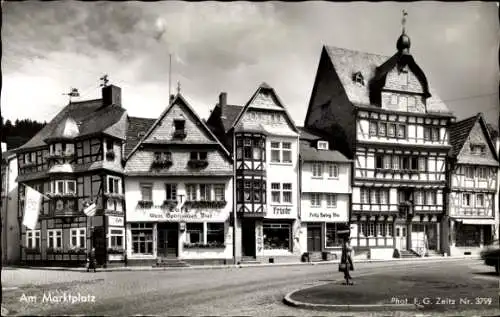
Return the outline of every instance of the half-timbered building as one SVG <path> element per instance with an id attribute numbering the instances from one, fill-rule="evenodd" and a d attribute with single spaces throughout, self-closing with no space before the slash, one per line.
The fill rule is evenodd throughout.
<path id="1" fill-rule="evenodd" d="M 479 252 L 483 245 L 487 244 L 497 237 L 498 224 L 497 181 L 499 164 L 498 157 L 487 126 L 482 114 L 474 116 L 455 123 L 450 126 L 450 141 L 453 146 L 449 160 L 449 180 L 450 184 L 449 205 L 450 229 L 451 236 L 450 247 L 450 255 L 474 254 Z"/>
<path id="2" fill-rule="evenodd" d="M 233 203 L 232 160 L 227 150 L 195 112 L 182 95 L 179 93 L 171 99 L 170 104 L 156 120 L 130 117 L 126 147 L 127 155 L 125 167 L 126 177 L 125 186 L 127 209 L 127 247 L 128 263 L 156 262 L 165 265 L 175 265 L 216 263 L 223 264 L 233 261 L 233 231 L 231 220 Z"/>
<path id="3" fill-rule="evenodd" d="M 263 82 L 244 106 L 227 105 L 227 93 L 221 93 L 218 104 L 213 110 L 207 122 L 220 139 L 228 146 L 234 159 L 235 199 L 235 209 L 237 216 L 235 241 L 242 241 L 236 246 L 237 258 L 246 261 L 278 261 L 297 260 L 300 256 L 298 211 L 300 207 L 298 172 L 298 159 L 299 133 L 293 121 L 273 88 Z"/>
<path id="4" fill-rule="evenodd" d="M 71 102 L 65 107 L 41 130 L 25 144 L 17 149 L 19 194 L 18 215 L 21 248 L 20 257 L 23 263 L 70 264 L 80 264 L 85 262 L 87 253 L 94 247 L 98 264 L 105 265 L 124 261 L 124 219 L 122 149 L 125 140 L 126 122 L 126 111 L 121 105 L 121 88 L 112 85 L 102 87 L 102 98 L 94 100 Z M 32 231 L 21 225 L 23 217 L 25 184 L 44 194 L 41 210 L 36 228 Z M 85 205 L 96 202 L 96 213 L 88 218 L 83 212 Z"/>
<path id="5" fill-rule="evenodd" d="M 429 85 L 424 72 L 418 65 L 410 52 L 410 38 L 403 32 L 397 42 L 397 52 L 391 57 L 328 46 L 323 47 L 305 122 L 305 128 L 314 128 L 328 134 L 341 152 L 354 161 L 352 183 L 352 208 L 351 221 L 354 225 L 351 233 L 352 245 L 359 250 L 370 250 L 372 257 L 392 257 L 394 249 L 405 253 L 422 255 L 429 249 L 438 251 L 442 249 L 439 239 L 447 236 L 440 224 L 445 210 L 443 192 L 446 185 L 445 160 L 450 147 L 449 142 L 448 126 L 453 116 Z"/>

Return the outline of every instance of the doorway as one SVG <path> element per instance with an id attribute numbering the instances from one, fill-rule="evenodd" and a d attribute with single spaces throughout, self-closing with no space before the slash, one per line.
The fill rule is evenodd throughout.
<path id="1" fill-rule="evenodd" d="M 396 248 L 398 248 L 400 250 L 406 250 L 407 248 L 407 243 L 406 238 L 407 234 L 406 229 L 407 231 L 406 225 L 404 225 L 398 224 L 400 225 L 395 225 L 396 237 L 395 236 L 396 242 Z"/>
<path id="2" fill-rule="evenodd" d="M 179 239 L 178 232 L 178 223 L 159 223 L 157 227 L 157 257 L 174 258 L 178 258 L 178 243 Z"/>
<path id="3" fill-rule="evenodd" d="M 241 236 L 242 244 L 242 255 L 246 257 L 256 257 L 256 245 L 255 224 L 255 220 L 242 219 L 242 238 Z"/>
<path id="4" fill-rule="evenodd" d="M 309 226 L 308 224 L 307 231 L 307 251 L 310 252 L 320 252 L 322 248 L 321 247 L 321 227 L 317 226 Z"/>

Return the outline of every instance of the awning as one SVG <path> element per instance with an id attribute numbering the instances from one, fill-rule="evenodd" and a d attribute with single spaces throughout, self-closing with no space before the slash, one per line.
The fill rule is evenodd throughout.
<path id="1" fill-rule="evenodd" d="M 495 225 L 495 220 L 493 219 L 459 219 L 458 221 L 462 222 L 463 224 L 478 225 Z"/>

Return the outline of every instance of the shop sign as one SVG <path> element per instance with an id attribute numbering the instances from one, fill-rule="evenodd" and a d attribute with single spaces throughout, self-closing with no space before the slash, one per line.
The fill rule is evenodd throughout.
<path id="1" fill-rule="evenodd" d="M 127 214 L 127 222 L 150 222 L 201 222 L 205 221 L 220 222 L 226 221 L 229 215 L 228 212 L 221 212 L 220 210 L 212 209 L 196 209 L 186 210 L 182 208 L 167 209 L 163 208 L 152 208 L 144 209 L 138 208 Z"/>
<path id="2" fill-rule="evenodd" d="M 124 226 L 124 219 L 123 217 L 109 216 L 108 217 L 108 225 L 111 226 L 116 226 L 121 227 L 119 226 Z"/>
<path id="3" fill-rule="evenodd" d="M 296 209 L 292 206 L 271 206 L 268 210 L 266 218 L 282 218 L 289 219 L 296 218 Z"/>
<path id="4" fill-rule="evenodd" d="M 304 221 L 330 222 L 348 222 L 347 210 L 343 211 L 336 211 L 312 210 L 304 210 L 302 213 L 301 220 Z"/>

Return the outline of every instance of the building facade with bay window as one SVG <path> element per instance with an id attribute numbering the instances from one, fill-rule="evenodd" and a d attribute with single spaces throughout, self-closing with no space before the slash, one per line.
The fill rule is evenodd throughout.
<path id="1" fill-rule="evenodd" d="M 298 158 L 299 132 L 273 88 L 263 82 L 244 106 L 227 105 L 227 93 L 220 93 L 219 102 L 213 110 L 207 122 L 214 132 L 230 151 L 234 160 L 236 228 L 236 258 L 240 261 L 276 262 L 285 261 L 296 261 L 300 256 L 299 232 L 300 224 L 298 217 L 300 206 L 298 174 Z"/>
<path id="2" fill-rule="evenodd" d="M 328 259 L 328 254 L 333 254 L 338 258 L 341 252 L 342 242 L 337 233 L 340 230 L 345 230 L 349 228 L 349 218 L 351 202 L 351 161 L 338 151 L 333 150 L 333 146 L 321 135 L 300 127 L 300 176 L 301 206 L 300 210 L 301 230 L 300 241 L 302 253 L 307 252 L 309 260 L 322 259 Z"/>
<path id="3" fill-rule="evenodd" d="M 498 173 L 499 163 L 495 146 L 482 115 L 482 114 L 453 123 L 450 128 L 450 141 L 453 146 L 449 161 L 449 221 L 451 238 L 449 254 L 453 255 L 478 254 L 482 247 L 498 237 L 498 224 L 499 220 L 498 209 Z"/>
<path id="4" fill-rule="evenodd" d="M 446 158 L 450 149 L 448 127 L 454 118 L 445 105 L 430 88 L 424 73 L 410 53 L 410 39 L 404 32 L 397 41 L 397 52 L 391 57 L 383 56 L 328 46 L 323 47 L 304 127 L 318 130 L 328 134 L 337 149 L 354 161 L 352 182 L 351 243 L 358 252 L 369 252 L 372 258 L 381 257 L 392 257 L 395 249 L 397 254 L 423 255 L 443 251 L 448 235 L 445 217 Z"/>
<path id="5" fill-rule="evenodd" d="M 125 140 L 126 124 L 126 110 L 121 107 L 121 88 L 111 85 L 102 88 L 102 99 L 77 102 L 71 102 L 58 113 L 47 125 L 25 144 L 16 150 L 18 165 L 19 200 L 17 217 L 19 222 L 21 247 L 20 254 L 21 262 L 28 264 L 62 264 L 77 265 L 85 263 L 88 251 L 95 247 L 98 265 L 107 265 L 124 262 L 124 222 L 122 148 Z M 25 185 L 30 186 L 44 195 L 37 225 L 34 230 L 29 230 L 22 224 L 24 208 L 24 197 L 26 189 Z M 97 204 L 95 216 L 86 216 L 83 211 L 86 205 L 93 202 Z"/>
<path id="6" fill-rule="evenodd" d="M 231 222 L 233 202 L 232 162 L 229 153 L 202 120 L 198 116 L 180 93 L 171 98 L 170 104 L 157 120 L 130 117 L 127 138 L 125 171 L 127 175 L 125 185 L 127 209 L 127 249 L 128 263 L 151 262 L 160 262 L 172 259 L 189 263 L 230 263 L 233 258 L 233 230 Z"/>

